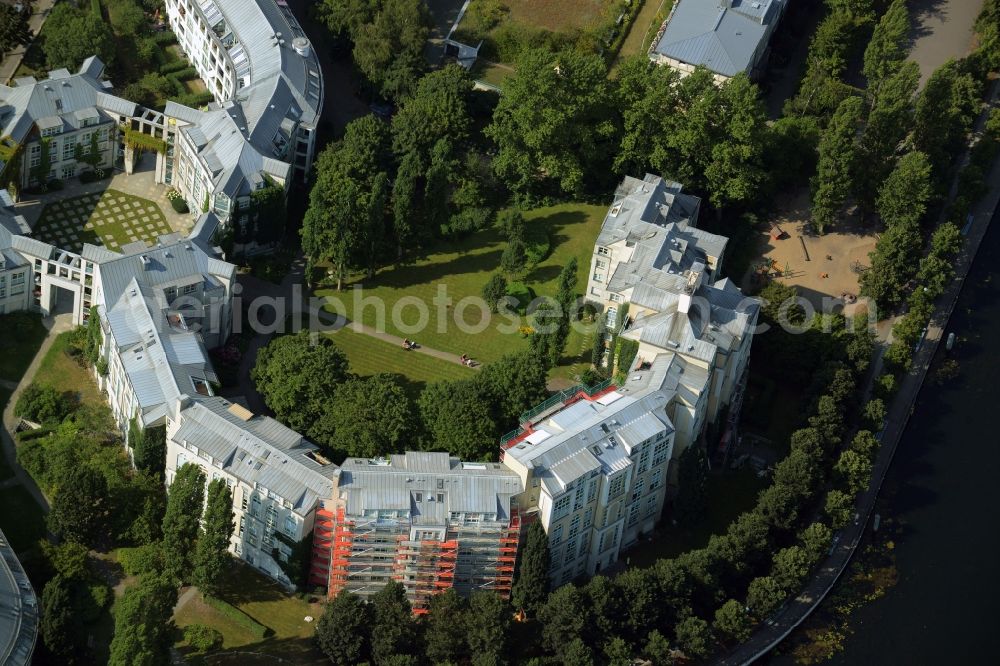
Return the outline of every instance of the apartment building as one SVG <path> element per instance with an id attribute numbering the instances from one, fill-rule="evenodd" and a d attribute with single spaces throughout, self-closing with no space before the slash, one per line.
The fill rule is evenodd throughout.
<path id="1" fill-rule="evenodd" d="M 169 486 L 179 468 L 188 463 L 201 465 L 208 482 L 223 478 L 232 492 L 235 527 L 229 548 L 232 553 L 284 585 L 292 588 L 293 584 L 284 567 L 292 554 L 294 546 L 304 539 L 311 539 L 317 515 L 332 495 L 338 468 L 323 457 L 319 450 L 300 435 L 271 418 L 254 414 L 217 396 L 180 396 L 173 404 L 166 420 L 167 447 L 166 480 Z"/>
<path id="2" fill-rule="evenodd" d="M 331 597 L 344 589 L 367 599 L 391 580 L 402 582 L 416 613 L 424 613 L 430 596 L 451 587 L 465 596 L 476 590 L 492 590 L 505 597 L 509 596 L 522 523 L 516 497 L 522 490 L 517 474 L 497 463 L 467 463 L 443 453 L 408 452 L 385 459 L 347 459 L 335 474 L 332 498 L 320 513 L 314 538 L 314 556 L 310 578 L 314 584 L 326 586 Z"/>
<path id="3" fill-rule="evenodd" d="M 166 0 L 167 19 L 182 48 L 217 101 L 203 111 L 169 102 L 163 114 L 168 120 L 161 131 L 170 148 L 158 159 L 157 176 L 183 194 L 192 210 L 203 209 L 205 202 L 223 220 L 241 222 L 241 211 L 249 207 L 251 193 L 271 182 L 285 188 L 293 177 L 304 181 L 314 158 L 317 126 L 323 103 L 323 82 L 320 67 L 309 40 L 285 3 L 272 0 Z"/>
<path id="4" fill-rule="evenodd" d="M 670 13 L 650 46 L 649 57 L 654 63 L 671 67 L 685 76 L 691 73 L 698 67 L 705 67 L 713 72 L 716 83 L 721 84 L 740 73 L 745 73 L 753 78 L 759 77 L 767 63 L 770 40 L 787 6 L 787 0 L 679 0 L 672 8 Z"/>
<path id="5" fill-rule="evenodd" d="M 637 341 L 639 350 L 629 368 L 617 368 L 629 376 L 622 390 L 634 394 L 668 387 L 674 392 L 667 413 L 676 432 L 675 457 L 699 438 L 707 423 L 715 421 L 725 406 L 736 416 L 760 303 L 744 296 L 729 279 L 718 279 L 727 239 L 696 228 L 700 200 L 682 192 L 681 185 L 648 173 L 642 180 L 627 176 L 618 188 L 595 245 L 585 297 L 606 311 L 608 328 L 619 332 L 619 338 Z M 619 316 L 627 303 L 627 317 Z"/>
<path id="6" fill-rule="evenodd" d="M 666 391 L 654 391 L 641 396 L 625 395 L 609 382 L 594 388 L 576 387 L 564 391 L 526 415 L 518 432 L 502 443 L 502 464 L 517 475 L 523 490 L 517 500 L 527 514 L 536 514 L 549 538 L 551 563 L 550 580 L 555 587 L 582 575 L 592 575 L 617 561 L 621 552 L 653 529 L 662 511 L 666 491 L 667 469 L 672 453 L 674 432 L 665 410 L 670 398 Z"/>

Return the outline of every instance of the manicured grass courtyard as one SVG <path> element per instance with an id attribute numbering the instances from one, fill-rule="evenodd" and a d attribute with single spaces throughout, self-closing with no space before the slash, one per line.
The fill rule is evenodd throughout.
<path id="1" fill-rule="evenodd" d="M 47 333 L 39 315 L 28 313 L 13 313 L 0 316 L 0 330 L 2 337 L 0 344 L 0 379 L 18 383 L 30 364 Z"/>
<path id="2" fill-rule="evenodd" d="M 268 628 L 271 632 L 262 640 L 256 639 L 245 629 L 203 601 L 200 593 L 186 603 L 173 618 L 180 629 L 191 624 L 201 624 L 218 630 L 223 636 L 223 650 L 201 658 L 184 654 L 189 663 L 274 663 L 277 656 L 289 663 L 321 663 L 322 657 L 311 641 L 315 630 L 315 622 L 322 613 L 322 605 L 289 594 L 272 581 L 248 566 L 234 562 L 234 566 L 220 597 Z M 180 634 L 176 645 L 182 653 L 189 652 Z M 313 622 L 304 621 L 307 616 L 313 617 Z"/>
<path id="3" fill-rule="evenodd" d="M 340 300 L 347 318 L 378 328 L 382 325 L 388 333 L 413 339 L 428 347 L 470 356 L 483 363 L 496 360 L 505 354 L 527 349 L 527 339 L 515 330 L 518 325 L 527 323 L 526 316 L 512 320 L 494 315 L 486 322 L 479 307 L 470 306 L 457 313 L 459 303 L 467 297 L 480 298 L 483 285 L 498 268 L 504 245 L 502 234 L 496 229 L 487 229 L 455 242 L 440 244 L 433 253 L 411 264 L 382 268 L 371 284 L 363 285 L 360 279 L 341 292 L 331 289 L 320 289 L 318 295 Z M 559 272 L 574 256 L 578 263 L 577 294 L 584 293 L 595 240 L 606 212 L 606 206 L 579 204 L 565 204 L 526 212 L 527 225 L 544 225 L 551 239 L 551 253 L 522 280 L 539 296 L 555 296 Z M 568 342 L 565 363 L 578 362 L 584 342 L 580 334 L 573 332 Z M 429 322 L 418 333 L 408 328 L 418 323 L 416 300 L 429 309 Z M 442 289 L 451 305 L 438 307 L 433 302 Z M 367 301 L 358 309 L 359 297 L 349 289 L 355 285 L 364 287 L 361 294 Z M 326 309 L 335 312 L 336 308 L 328 305 Z M 457 321 L 465 323 L 460 331 Z M 393 322 L 394 307 L 398 315 Z"/>
<path id="4" fill-rule="evenodd" d="M 85 243 L 104 246 L 115 251 L 128 243 L 140 240 L 153 244 L 159 235 L 169 234 L 171 230 L 159 206 L 153 201 L 112 189 L 102 192 L 56 201 L 46 205 L 33 231 L 36 238 L 70 251 L 79 251 Z"/>
<path id="5" fill-rule="evenodd" d="M 70 348 L 71 331 L 58 336 L 42 360 L 33 382 L 54 386 L 62 391 L 71 391 L 76 395 L 82 404 L 101 406 L 106 404 L 90 372 L 67 353 Z"/>
<path id="6" fill-rule="evenodd" d="M 333 341 L 347 355 L 352 373 L 362 376 L 369 376 L 379 373 L 397 374 L 403 377 L 403 386 L 412 398 L 416 399 L 427 384 L 435 381 L 446 380 L 458 380 L 472 377 L 476 371 L 415 351 L 408 351 L 373 337 L 352 331 L 348 326 L 330 334 Z"/>

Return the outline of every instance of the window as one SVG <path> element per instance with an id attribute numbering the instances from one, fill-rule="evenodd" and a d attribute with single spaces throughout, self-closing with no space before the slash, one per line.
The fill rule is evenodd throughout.
<path id="1" fill-rule="evenodd" d="M 604 277 L 603 273 L 597 272 L 596 271 L 593 275 L 593 280 L 596 282 L 603 282 Z"/>
<path id="2" fill-rule="evenodd" d="M 640 504 L 639 502 L 635 502 L 629 506 L 628 523 L 629 526 L 635 525 L 639 521 Z"/>
<path id="3" fill-rule="evenodd" d="M 247 493 L 244 489 L 241 494 L 242 494 L 242 498 L 241 507 L 243 511 L 247 511 L 248 501 Z"/>
<path id="4" fill-rule="evenodd" d="M 556 501 L 553 508 L 551 521 L 557 520 L 569 513 L 570 504 L 572 497 L 568 494 L 566 494 Z"/>
<path id="5" fill-rule="evenodd" d="M 611 481 L 609 491 L 609 498 L 613 498 L 618 496 L 624 491 L 626 476 L 625 474 L 621 474 Z"/>
<path id="6" fill-rule="evenodd" d="M 415 492 L 414 495 L 415 502 L 419 503 L 422 502 L 422 493 L 420 492 Z"/>
<path id="7" fill-rule="evenodd" d="M 647 516 L 654 513 L 656 509 L 657 505 L 657 498 L 655 495 L 648 498 L 646 503 L 645 514 Z"/>
<path id="8" fill-rule="evenodd" d="M 635 482 L 633 486 L 632 499 L 634 500 L 639 497 L 642 493 L 644 486 L 645 481 L 640 476 Z"/>
<path id="9" fill-rule="evenodd" d="M 610 252 L 609 248 L 605 247 L 600 247 L 600 245 L 597 249 L 597 254 L 603 256 L 610 256 L 611 252 Z"/>
<path id="10" fill-rule="evenodd" d="M 659 468 L 654 471 L 650 478 L 651 479 L 650 486 L 650 491 L 657 489 L 661 484 L 663 469 Z"/>
<path id="11" fill-rule="evenodd" d="M 622 296 L 619 294 L 613 293 L 609 293 L 609 300 L 616 303 L 620 303 L 624 300 Z"/>
<path id="12" fill-rule="evenodd" d="M 179 453 L 176 458 L 176 463 L 175 467 L 178 469 L 182 467 L 187 461 L 185 454 Z"/>
<path id="13" fill-rule="evenodd" d="M 563 534 L 563 526 L 559 524 L 552 532 L 550 539 L 550 543 L 552 547 L 556 547 L 561 543 Z"/>
<path id="14" fill-rule="evenodd" d="M 197 290 L 197 284 L 192 284 L 190 285 L 184 285 L 182 292 L 184 294 L 191 294 Z"/>
<path id="15" fill-rule="evenodd" d="M 584 520 L 584 526 L 583 524 L 584 529 L 589 528 L 592 524 L 593 513 L 593 509 L 589 508 L 585 513 Z"/>
<path id="16" fill-rule="evenodd" d="M 653 453 L 654 457 L 652 463 L 653 467 L 656 467 L 662 464 L 666 458 L 669 445 L 668 441 L 664 440 L 656 443 Z"/>
<path id="17" fill-rule="evenodd" d="M 437 493 L 437 501 L 440 502 L 444 502 L 444 497 L 445 499 L 444 493 Z"/>
<path id="18" fill-rule="evenodd" d="M 253 496 L 251 503 L 251 507 L 250 514 L 255 517 L 259 517 L 261 504 L 259 497 Z"/>
<path id="19" fill-rule="evenodd" d="M 582 479 L 577 486 L 574 498 L 574 504 L 573 509 L 574 511 L 578 510 L 583 507 L 584 502 L 583 501 L 585 489 L 586 484 Z"/>
<path id="20" fill-rule="evenodd" d="M 595 267 L 598 269 L 606 269 L 608 264 L 607 265 L 607 261 L 598 259 L 595 262 Z"/>
<path id="21" fill-rule="evenodd" d="M 75 145 L 76 145 L 74 137 L 66 137 L 63 141 L 62 159 L 65 160 L 73 159 L 75 151 Z"/>
<path id="22" fill-rule="evenodd" d="M 576 537 L 578 533 L 581 520 L 579 513 L 573 517 L 570 524 L 569 535 L 571 539 Z"/>
<path id="23" fill-rule="evenodd" d="M 30 153 L 30 167 L 36 167 L 40 164 L 41 145 L 36 143 L 31 146 Z"/>
<path id="24" fill-rule="evenodd" d="M 650 446 L 644 446 L 639 459 L 638 472 L 641 474 L 649 469 Z"/>
<path id="25" fill-rule="evenodd" d="M 295 519 L 291 516 L 286 516 L 284 523 L 284 532 L 290 536 L 294 536 L 296 532 L 296 523 Z"/>

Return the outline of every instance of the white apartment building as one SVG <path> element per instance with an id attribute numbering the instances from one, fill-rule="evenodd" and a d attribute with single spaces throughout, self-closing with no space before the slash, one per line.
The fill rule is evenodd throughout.
<path id="1" fill-rule="evenodd" d="M 629 368 L 618 368 L 629 376 L 622 390 L 634 393 L 663 388 L 667 383 L 677 382 L 667 413 L 676 431 L 675 457 L 698 439 L 706 424 L 716 420 L 722 408 L 740 397 L 759 306 L 757 300 L 745 297 L 729 279 L 717 279 L 727 239 L 696 228 L 700 200 L 683 192 L 680 184 L 649 174 L 642 180 L 627 176 L 618 188 L 595 245 L 585 297 L 606 310 L 608 328 L 619 331 L 620 338 L 638 341 L 639 350 Z M 624 322 L 618 314 L 628 302 L 628 315 Z"/>
<path id="2" fill-rule="evenodd" d="M 73 178 L 91 167 L 77 159 L 77 146 L 87 154 L 92 144 L 91 136 L 96 134 L 100 156 L 97 167 L 110 168 L 116 158 L 120 124 L 137 114 L 137 105 L 112 95 L 110 82 L 102 80 L 105 65 L 95 56 L 87 59 L 75 75 L 64 69 L 53 70 L 44 81 L 27 76 L 15 79 L 13 88 L 0 84 L 0 136 L 18 145 L 20 165 L 18 188 L 23 189 L 42 180 Z M 43 175 L 36 172 L 42 161 L 42 150 L 47 144 L 49 153 L 49 172 Z M 0 174 L 6 165 L 0 162 Z"/>
<path id="3" fill-rule="evenodd" d="M 316 447 L 297 433 L 270 418 L 253 414 L 244 408 L 220 397 L 182 396 L 175 401 L 166 420 L 167 447 L 166 480 L 169 486 L 180 467 L 189 462 L 201 466 L 208 482 L 224 478 L 232 493 L 235 527 L 230 546 L 233 554 L 288 587 L 294 586 L 282 566 L 292 554 L 292 547 L 312 534 L 317 512 L 333 494 L 334 478 L 338 468 L 323 457 Z"/>
<path id="4" fill-rule="evenodd" d="M 167 19 L 182 48 L 217 101 L 202 111 L 169 102 L 165 110 L 166 122 L 155 132 L 168 143 L 167 152 L 158 157 L 157 178 L 176 187 L 184 196 L 191 210 L 203 210 L 205 203 L 224 221 L 247 222 L 239 211 L 248 208 L 252 192 L 265 186 L 269 179 L 284 188 L 292 178 L 305 179 L 314 158 L 317 126 L 323 103 L 323 82 L 320 67 L 309 40 L 285 3 L 272 0 L 166 0 Z"/>
<path id="5" fill-rule="evenodd" d="M 626 395 L 609 385 L 591 391 L 580 387 L 565 391 L 536 415 L 524 420 L 519 435 L 503 443 L 502 464 L 517 474 L 523 489 L 517 501 L 527 514 L 536 513 L 549 538 L 551 562 L 550 581 L 555 587 L 582 575 L 592 575 L 617 561 L 621 551 L 652 531 L 662 510 L 667 484 L 667 472 L 673 448 L 674 431 L 665 411 L 670 396 L 664 391 L 654 391 L 641 396 Z"/>

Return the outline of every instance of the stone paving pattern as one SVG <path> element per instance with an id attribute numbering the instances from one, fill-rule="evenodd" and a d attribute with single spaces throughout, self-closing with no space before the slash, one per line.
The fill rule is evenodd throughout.
<path id="1" fill-rule="evenodd" d="M 155 202 L 112 189 L 52 202 L 45 206 L 33 231 L 36 238 L 70 251 L 79 252 L 85 242 L 106 247 L 117 252 L 123 245 L 141 240 L 153 245 L 159 235 L 169 234 L 171 230 L 160 208 Z"/>

